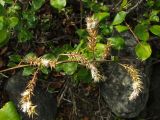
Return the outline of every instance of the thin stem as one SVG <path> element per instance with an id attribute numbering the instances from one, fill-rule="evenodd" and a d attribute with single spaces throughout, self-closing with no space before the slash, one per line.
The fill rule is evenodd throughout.
<path id="1" fill-rule="evenodd" d="M 16 69 L 29 66 L 31 65 L 19 65 L 14 67 L 6 69 L 0 71 L 0 73 L 5 72 Z"/>
<path id="2" fill-rule="evenodd" d="M 138 38 L 129 25 L 129 23 L 128 25 L 126 21 L 125 23 L 127 27 L 128 27 L 130 31 L 133 35 L 137 42 L 138 44 L 140 42 Z"/>

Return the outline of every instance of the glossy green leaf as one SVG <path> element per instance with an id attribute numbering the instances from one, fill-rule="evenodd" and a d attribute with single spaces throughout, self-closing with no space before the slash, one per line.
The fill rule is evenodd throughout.
<path id="1" fill-rule="evenodd" d="M 33 74 L 35 70 L 35 68 L 33 67 L 25 67 L 22 74 L 24 75 L 22 76 L 28 76 Z"/>
<path id="2" fill-rule="evenodd" d="M 115 26 L 115 27 L 118 32 L 123 32 L 129 29 L 127 28 L 129 27 L 122 25 L 119 25 Z"/>
<path id="3" fill-rule="evenodd" d="M 64 65 L 63 63 L 63 68 L 64 72 L 68 75 L 70 75 L 74 74 L 74 73 L 77 69 L 78 64 L 76 63 L 65 63 Z"/>
<path id="4" fill-rule="evenodd" d="M 3 44 L 7 39 L 7 34 L 8 36 L 7 31 L 8 30 L 0 30 L 0 44 Z"/>
<path id="5" fill-rule="evenodd" d="M 17 112 L 15 105 L 14 106 L 13 102 L 9 102 L 5 104 L 0 110 L 0 120 L 21 120 L 20 117 Z"/>
<path id="6" fill-rule="evenodd" d="M 10 28 L 12 28 L 16 26 L 18 24 L 19 20 L 17 17 L 12 17 L 10 18 L 9 19 L 9 24 Z"/>
<path id="7" fill-rule="evenodd" d="M 134 31 L 137 36 L 140 40 L 147 41 L 149 38 L 149 34 L 147 26 L 148 27 L 147 25 L 138 24 L 135 28 Z"/>
<path id="8" fill-rule="evenodd" d="M 124 39 L 122 37 L 118 36 L 109 38 L 108 39 L 112 45 L 113 47 L 114 48 L 118 50 L 120 50 L 124 48 L 125 44 Z"/>
<path id="9" fill-rule="evenodd" d="M 137 45 L 135 48 L 136 56 L 137 54 L 138 58 L 142 60 L 143 61 L 147 59 L 151 56 L 152 51 L 150 45 L 149 44 L 145 42 L 142 42 L 138 44 Z"/>
<path id="10" fill-rule="evenodd" d="M 66 5 L 66 0 L 50 0 L 50 2 L 51 6 L 59 10 L 62 10 Z"/>
<path id="11" fill-rule="evenodd" d="M 160 37 L 160 25 L 155 25 L 151 26 L 149 30 L 154 34 Z"/>
<path id="12" fill-rule="evenodd" d="M 36 10 L 40 9 L 45 2 L 45 0 L 32 0 L 32 4 L 34 9 Z"/>
<path id="13" fill-rule="evenodd" d="M 117 14 L 114 19 L 112 25 L 116 25 L 120 24 L 124 21 L 127 14 L 125 11 L 122 11 L 118 13 Z"/>
<path id="14" fill-rule="evenodd" d="M 98 12 L 100 13 L 95 13 L 94 16 L 99 22 L 105 19 L 111 15 L 107 12 Z"/>

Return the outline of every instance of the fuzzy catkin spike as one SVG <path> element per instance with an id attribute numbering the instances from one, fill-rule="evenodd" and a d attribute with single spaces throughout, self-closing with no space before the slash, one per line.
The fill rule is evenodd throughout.
<path id="1" fill-rule="evenodd" d="M 88 45 L 89 51 L 90 49 L 93 53 L 95 50 L 97 40 L 98 30 L 97 31 L 98 25 L 98 20 L 96 19 L 92 16 L 93 17 L 87 17 L 86 20 L 87 31 L 89 35 L 88 38 Z"/>
<path id="2" fill-rule="evenodd" d="M 51 69 L 54 68 L 55 68 L 57 61 L 58 60 L 49 60 L 45 58 L 39 57 L 40 58 L 36 57 L 31 58 L 33 57 L 28 57 L 27 60 L 26 58 L 24 62 L 29 63 L 31 65 L 41 67 L 39 66 L 50 67 Z"/>
<path id="3" fill-rule="evenodd" d="M 27 113 L 29 117 L 33 117 L 33 115 L 37 115 L 36 110 L 36 105 L 33 104 L 31 100 L 32 95 L 33 97 L 33 92 L 36 85 L 37 77 L 38 69 L 34 74 L 32 79 L 29 81 L 25 90 L 21 95 L 21 99 L 19 105 L 20 103 L 21 110 L 25 113 Z"/>
<path id="4" fill-rule="evenodd" d="M 78 53 L 69 53 L 71 54 L 66 54 L 69 58 L 71 60 L 76 61 L 81 64 L 85 66 L 89 69 L 90 69 L 92 78 L 93 78 L 94 82 L 99 82 L 105 79 L 102 77 L 104 76 L 100 75 L 100 72 L 95 65 L 96 64 L 90 63 L 90 61 L 86 59 L 88 58 L 86 58 L 82 55 Z"/>
<path id="5" fill-rule="evenodd" d="M 102 57 L 103 59 L 107 59 L 110 55 L 111 51 L 111 46 L 113 46 L 109 43 L 107 43 Z"/>
<path id="6" fill-rule="evenodd" d="M 141 80 L 141 76 L 139 74 L 139 70 L 133 67 L 135 66 L 131 65 L 125 64 L 120 64 L 121 66 L 125 68 L 125 69 L 128 73 L 132 79 L 133 83 L 132 84 L 133 91 L 129 97 L 130 102 L 131 101 L 136 99 L 142 91 L 143 89 L 143 82 Z"/>

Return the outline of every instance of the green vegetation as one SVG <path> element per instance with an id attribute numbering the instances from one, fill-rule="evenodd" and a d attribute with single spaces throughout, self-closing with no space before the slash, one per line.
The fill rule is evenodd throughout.
<path id="1" fill-rule="evenodd" d="M 70 2 L 66 0 L 31 0 L 27 1 L 19 0 L 0 0 L 0 47 L 3 48 L 13 43 L 22 45 L 29 44 L 33 44 L 36 42 L 45 43 L 43 44 L 49 48 L 41 55 L 37 55 L 34 49 L 29 50 L 25 55 L 16 53 L 14 53 L 8 56 L 9 61 L 8 63 L 8 67 L 12 67 L 19 68 L 23 67 L 23 75 L 28 76 L 33 75 L 37 70 L 42 72 L 43 74 L 47 75 L 53 71 L 61 72 L 72 77 L 73 81 L 80 82 L 89 83 L 93 81 L 98 82 L 104 79 L 100 72 L 98 68 L 100 62 L 105 61 L 118 62 L 122 59 L 118 56 L 112 55 L 111 49 L 119 51 L 123 50 L 125 46 L 125 38 L 121 35 L 126 31 L 131 33 L 134 37 L 136 41 L 134 48 L 138 59 L 142 61 L 146 60 L 151 56 L 152 52 L 151 46 L 149 42 L 150 38 L 156 37 L 160 38 L 160 23 L 159 25 L 160 2 L 157 0 L 148 0 L 143 3 L 145 3 L 143 7 L 145 10 L 134 18 L 130 13 L 134 10 L 142 5 L 140 3 L 136 5 L 132 4 L 127 0 L 122 0 L 119 6 L 113 8 L 102 2 L 96 2 L 96 0 L 83 0 L 79 2 L 80 6 L 78 9 L 79 16 L 77 21 L 73 21 L 73 18 L 70 18 L 72 13 L 77 13 L 73 10 L 75 10 Z M 71 31 L 72 37 L 75 36 L 78 40 L 78 42 L 66 41 L 61 43 L 60 45 L 54 44 L 54 40 L 48 40 L 46 36 L 47 32 L 53 30 L 57 27 L 59 31 L 54 31 L 56 34 L 60 31 L 66 32 Z M 57 16 L 58 21 L 65 23 L 58 26 L 56 19 Z M 70 26 L 75 27 L 72 31 Z M 40 29 L 41 30 L 39 35 L 37 31 Z M 78 21 L 80 23 L 75 23 Z M 67 25 L 69 26 L 67 30 Z M 60 35 L 59 37 L 64 36 Z"/>

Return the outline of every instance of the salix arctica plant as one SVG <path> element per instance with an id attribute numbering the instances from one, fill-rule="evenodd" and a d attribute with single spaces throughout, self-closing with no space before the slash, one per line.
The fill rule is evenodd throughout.
<path id="1" fill-rule="evenodd" d="M 138 69 L 136 69 L 133 65 L 127 64 L 121 64 L 120 61 L 115 61 L 111 59 L 112 53 L 111 49 L 113 47 L 118 50 L 121 50 L 124 44 L 124 39 L 119 35 L 123 32 L 129 29 L 136 38 L 137 42 L 138 42 L 135 48 L 135 51 L 137 55 L 141 60 L 145 60 L 150 57 L 152 51 L 150 45 L 146 42 L 149 38 L 149 31 L 155 35 L 159 36 L 159 32 L 156 32 L 160 26 L 158 25 L 151 25 L 145 22 L 145 25 L 143 22 L 147 20 L 142 21 L 136 25 L 134 31 L 130 27 L 123 24 L 128 13 L 127 11 L 120 10 L 116 11 L 115 17 L 113 21 L 107 21 L 107 16 L 109 16 L 109 8 L 106 8 L 107 6 L 98 3 L 98 1 L 94 3 L 90 7 L 97 5 L 100 7 L 98 8 L 91 8 L 91 11 L 89 12 L 94 14 L 86 17 L 81 16 L 81 23 L 84 19 L 86 25 L 84 29 L 87 31 L 88 36 L 84 36 L 84 41 L 74 46 L 69 46 L 73 48 L 69 50 L 63 50 L 63 48 L 61 53 L 56 51 L 55 59 L 49 59 L 42 56 L 38 57 L 34 56 L 27 57 L 20 62 L 27 66 L 31 66 L 39 70 L 43 67 L 60 72 L 56 69 L 57 65 L 64 74 L 66 69 L 67 63 L 71 63 L 69 67 L 70 67 L 72 71 L 72 75 L 77 73 L 79 65 L 85 66 L 85 68 L 89 70 L 93 82 L 101 82 L 107 80 L 104 76 L 99 69 L 100 62 L 107 62 L 107 60 L 111 62 L 116 62 L 127 71 L 132 80 L 132 85 L 133 91 L 129 97 L 129 101 L 135 100 L 140 94 L 143 90 L 143 83 Z M 14 28 L 21 28 L 14 36 L 14 38 L 17 37 L 19 42 L 24 42 L 30 40 L 35 37 L 32 34 L 34 30 L 29 30 L 35 26 L 30 22 L 36 23 L 37 18 L 36 15 L 36 11 L 42 7 L 45 2 L 43 0 L 37 7 L 34 0 L 34 2 L 29 4 L 29 6 L 24 13 L 22 8 L 22 14 L 19 10 L 17 1 L 15 1 L 14 5 L 8 8 L 9 5 L 4 2 L 2 7 L 5 9 L 7 14 L 3 16 L 0 16 L 0 23 L 1 21 L 0 30 L 0 46 L 6 44 L 10 35 L 14 34 Z M 36 85 L 37 80 L 38 72 L 33 72 L 33 77 L 28 83 L 25 90 L 22 94 L 20 104 L 22 111 L 26 113 L 30 116 L 36 115 L 36 105 L 33 104 L 31 98 L 34 94 L 34 88 Z M 59 0 L 58 7 L 54 2 L 54 0 L 50 1 L 51 6 L 55 8 L 60 12 L 63 10 L 66 5 L 66 0 L 61 1 Z M 159 11 L 152 11 L 149 15 L 158 17 Z M 103 36 L 101 30 L 100 32 L 100 27 L 104 29 L 105 35 Z M 65 13 L 66 19 L 70 21 L 68 14 L 69 13 Z M 150 17 L 148 20 L 156 22 L 156 20 Z M 112 33 L 116 30 L 118 32 L 116 36 Z M 98 40 L 99 35 L 103 39 L 102 41 Z M 101 20 L 105 20 L 104 23 L 101 23 Z M 110 34 L 107 34 L 106 31 L 110 31 Z M 96 54 L 101 54 L 98 58 Z M 18 16 L 24 16 L 19 19 Z M 79 46 L 78 50 L 77 51 L 76 46 Z M 12 34 L 8 34 L 9 30 Z M 32 7 L 32 12 L 29 8 Z M 57 49 L 59 47 L 53 46 Z M 90 0 L 85 2 L 91 2 Z M 99 43 L 100 47 L 97 47 Z M 63 59 L 62 56 L 66 56 Z M 84 13 L 87 14 L 86 10 Z M 72 63 L 77 63 L 73 65 Z M 59 67 L 62 63 L 63 65 Z M 128 10 L 130 11 L 134 9 Z M 5 23 L 4 21 L 8 21 Z M 72 66 L 74 69 L 72 70 Z M 146 36 L 142 35 L 145 34 Z M 80 26 L 83 27 L 83 25 Z"/>

